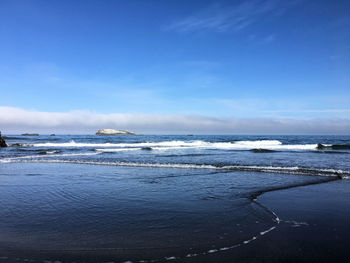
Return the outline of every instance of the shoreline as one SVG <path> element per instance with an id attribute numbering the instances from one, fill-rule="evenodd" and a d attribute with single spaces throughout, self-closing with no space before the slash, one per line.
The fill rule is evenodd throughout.
<path id="1" fill-rule="evenodd" d="M 291 186 L 272 189 L 264 192 L 257 196 L 257 201 L 254 200 L 255 195 L 252 195 L 252 202 L 260 205 L 275 215 L 279 222 L 273 230 L 266 235 L 260 237 L 248 244 L 241 246 L 237 249 L 184 261 L 175 261 L 178 262 L 200 262 L 207 263 L 220 262 L 224 263 L 239 262 L 249 263 L 262 262 L 282 263 L 303 262 L 307 263 L 312 262 L 318 262 L 330 263 L 334 262 L 345 263 L 349 262 L 350 258 L 348 254 L 348 245 L 350 242 L 350 230 L 347 223 L 350 222 L 350 213 L 346 200 L 339 203 L 337 192 L 341 190 L 347 194 L 350 199 L 350 181 L 334 179 L 321 182 L 316 182 Z M 337 184 L 336 189 L 329 188 L 329 184 Z M 323 205 L 325 200 L 328 200 L 327 205 Z M 315 205 L 318 209 L 311 209 Z M 327 218 L 321 217 L 327 214 Z M 327 194 L 323 195 L 325 190 Z M 294 203 L 292 207 L 289 204 Z M 330 218 L 334 220 L 326 220 Z"/>
<path id="2" fill-rule="evenodd" d="M 190 257 L 173 257 L 172 248 L 141 248 L 137 249 L 117 248 L 48 250 L 42 249 L 33 250 L 19 249 L 3 249 L 2 252 L 6 252 L 14 258 L 6 258 L 0 253 L 0 262 L 27 262 L 27 258 L 40 258 L 40 260 L 31 262 L 39 262 L 49 259 L 53 262 L 57 260 L 64 262 L 92 262 L 111 261 L 114 257 L 116 262 L 123 262 L 142 254 L 141 258 L 153 258 L 153 262 L 196 262 L 254 262 L 258 261 L 279 262 L 313 262 L 315 254 L 310 247 L 301 254 L 299 253 L 300 247 L 296 247 L 296 243 L 298 244 L 302 241 L 305 246 L 316 237 L 327 230 L 327 223 L 321 218 L 321 226 L 315 228 L 309 221 L 319 219 L 319 214 L 324 215 L 331 207 L 335 213 L 334 217 L 340 219 L 345 217 L 338 211 L 347 209 L 346 198 L 350 184 L 349 180 L 343 180 L 339 177 L 326 178 L 318 177 L 306 183 L 293 183 L 287 186 L 273 187 L 251 193 L 241 197 L 251 201 L 252 206 L 256 205 L 264 209 L 275 217 L 276 224 L 263 231 L 257 233 L 249 239 L 244 240 L 240 243 L 234 244 L 230 247 L 207 249 L 205 245 L 199 246 L 204 249 L 196 250 L 198 254 Z M 319 240 L 316 246 L 328 246 L 339 253 L 333 256 L 337 262 L 341 262 L 345 256 L 343 248 L 338 249 L 328 232 L 328 240 Z M 316 203 L 323 203 L 325 198 L 329 201 L 336 196 L 340 189 L 344 192 L 341 196 L 346 200 L 342 202 L 335 201 L 319 207 L 321 212 L 308 215 L 308 210 Z M 325 249 L 317 251 L 317 258 L 319 262 L 333 262 L 324 255 Z M 346 220 L 341 220 L 342 224 L 335 226 L 346 230 Z M 187 255 L 188 249 L 179 248 L 179 254 Z M 163 255 L 169 250 L 169 257 L 156 257 L 157 254 Z M 17 254 L 21 254 L 22 261 L 16 259 Z M 344 237 L 344 244 L 348 244 L 348 239 Z M 350 219 L 350 215 L 346 215 L 345 219 Z M 293 213 L 299 215 L 294 218 Z M 290 203 L 295 203 L 291 208 Z M 148 259 L 142 262 L 150 262 Z M 130 262 L 141 262 L 137 260 Z M 328 194 L 324 195 L 325 190 Z"/>
<path id="3" fill-rule="evenodd" d="M 350 213 L 345 194 L 350 198 L 350 182 L 347 180 L 341 180 L 335 178 L 332 180 L 325 180 L 322 182 L 314 182 L 275 189 L 268 190 L 258 196 L 258 202 L 272 211 L 280 218 L 280 223 L 275 230 L 265 237 L 265 240 L 261 239 L 252 244 L 252 250 L 257 254 L 254 258 L 259 261 L 278 262 L 349 262 L 350 258 L 348 255 L 348 245 L 350 241 L 350 230 L 347 224 L 350 220 Z M 341 198 L 338 192 L 342 192 Z"/>

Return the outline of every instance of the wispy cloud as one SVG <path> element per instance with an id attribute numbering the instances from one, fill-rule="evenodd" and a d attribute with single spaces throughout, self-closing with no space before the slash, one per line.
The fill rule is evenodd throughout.
<path id="1" fill-rule="evenodd" d="M 246 0 L 248 1 L 243 1 L 239 4 L 232 6 L 221 6 L 217 5 L 211 6 L 187 17 L 178 20 L 166 26 L 165 30 L 170 30 L 181 32 L 187 32 L 201 30 L 211 30 L 220 32 L 229 31 L 227 30 L 240 31 L 256 23 L 268 15 L 274 14 L 275 15 L 280 15 L 284 13 L 295 1 L 289 1 L 288 3 L 285 1 L 271 0 L 267 1 L 255 0 Z"/>
<path id="2" fill-rule="evenodd" d="M 262 42 L 265 44 L 269 44 L 275 41 L 276 40 L 276 36 L 273 34 L 272 34 L 268 36 L 264 38 L 263 38 Z"/>
<path id="3" fill-rule="evenodd" d="M 221 118 L 208 117 L 195 115 L 129 114 L 122 114 L 118 113 L 108 114 L 101 114 L 89 111 L 57 112 L 51 112 L 29 111 L 24 109 L 12 107 L 0 107 L 0 128 L 4 134 L 9 133 L 34 132 L 55 133 L 74 133 L 93 134 L 97 129 L 104 128 L 129 129 L 141 133 L 187 133 L 238 134 L 242 133 L 251 134 L 349 134 L 350 128 L 350 120 L 346 119 L 313 119 L 307 120 L 287 118 L 253 118 L 249 119 Z"/>

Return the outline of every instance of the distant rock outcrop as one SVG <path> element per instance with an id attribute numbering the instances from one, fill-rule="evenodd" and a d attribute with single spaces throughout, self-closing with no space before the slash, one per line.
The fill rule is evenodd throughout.
<path id="1" fill-rule="evenodd" d="M 22 134 L 22 136 L 39 136 L 39 134 L 35 133 L 26 133 Z"/>
<path id="2" fill-rule="evenodd" d="M 55 134 L 50 134 L 50 136 L 55 136 Z"/>
<path id="3" fill-rule="evenodd" d="M 122 130 L 106 129 L 101 129 L 96 132 L 96 135 L 136 135 L 133 132 Z"/>
<path id="4" fill-rule="evenodd" d="M 0 131 L 0 147 L 7 147 L 8 146 L 3 138 L 2 139 L 1 133 Z"/>

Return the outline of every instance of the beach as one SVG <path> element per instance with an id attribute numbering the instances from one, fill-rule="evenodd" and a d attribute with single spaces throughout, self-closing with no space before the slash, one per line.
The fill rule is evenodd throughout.
<path id="1" fill-rule="evenodd" d="M 1 150 L 0 193 L 0 262 L 228 262 L 335 262 L 347 261 L 346 249 L 349 239 L 347 224 L 350 216 L 348 206 L 350 200 L 348 150 L 344 142 L 348 137 L 265 137 L 203 136 L 199 137 L 151 136 L 102 137 L 88 136 L 40 136 L 35 138 L 7 136 L 8 147 Z M 328 148 L 319 150 L 316 142 L 324 143 Z M 332 145 L 345 145 L 342 149 L 332 149 Z"/>
<path id="2" fill-rule="evenodd" d="M 198 261 L 185 261 L 188 262 L 345 262 L 349 261 L 348 245 L 350 240 L 350 233 L 348 225 L 350 217 L 348 202 L 350 182 L 346 181 L 333 181 L 335 182 L 293 188 L 286 190 L 279 190 L 261 195 L 258 199 L 259 202 L 273 211 L 278 215 L 281 221 L 277 228 L 267 235 L 254 241 L 254 242 L 235 250 L 225 252 L 220 254 L 203 257 Z"/>

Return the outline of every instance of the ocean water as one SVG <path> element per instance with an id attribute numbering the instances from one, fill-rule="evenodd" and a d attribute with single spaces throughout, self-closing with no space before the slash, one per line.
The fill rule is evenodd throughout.
<path id="1" fill-rule="evenodd" d="M 29 136 L 7 135 L 5 139 L 9 147 L 0 149 L 0 251 L 4 251 L 2 257 L 10 259 L 12 254 L 36 257 L 55 255 L 55 260 L 82 253 L 89 254 L 83 261 L 92 256 L 115 261 L 152 262 L 192 258 L 234 249 L 249 244 L 275 230 L 281 221 L 273 211 L 256 201 L 258 195 L 268 191 L 335 180 L 348 180 L 350 176 L 350 136 L 148 136 Z"/>

